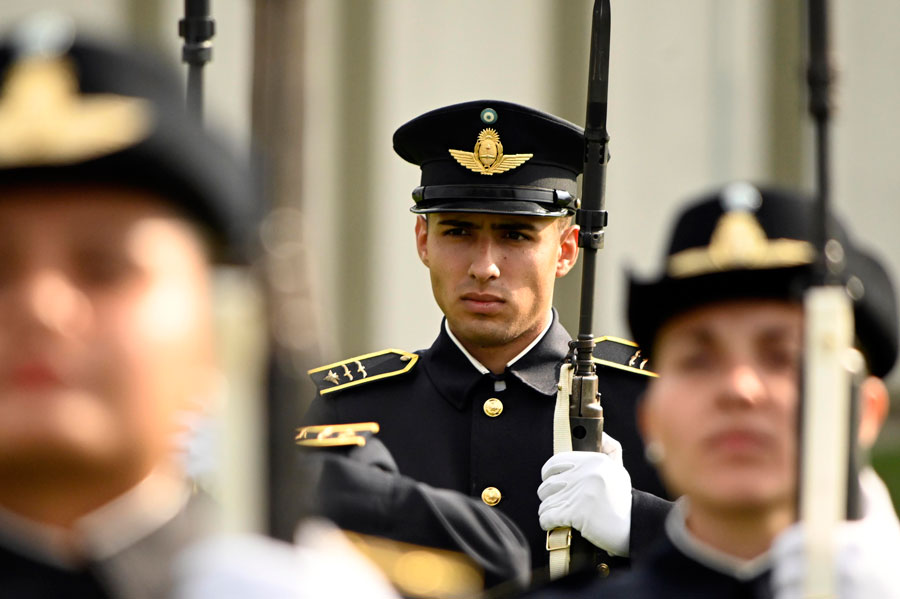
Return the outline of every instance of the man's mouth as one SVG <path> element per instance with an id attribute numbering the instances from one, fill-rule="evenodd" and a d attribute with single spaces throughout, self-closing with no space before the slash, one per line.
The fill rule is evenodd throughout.
<path id="1" fill-rule="evenodd" d="M 758 453 L 766 450 L 770 445 L 772 440 L 770 435 L 755 430 L 742 428 L 734 428 L 721 431 L 707 438 L 707 446 L 712 450 L 740 454 Z"/>
<path id="2" fill-rule="evenodd" d="M 469 311 L 481 314 L 491 314 L 500 310 L 505 301 L 502 297 L 493 294 L 479 293 L 468 293 L 461 296 L 462 301 Z"/>
<path id="3" fill-rule="evenodd" d="M 44 362 L 36 361 L 30 361 L 21 363 L 17 365 L 8 372 L 8 380 L 14 387 L 22 389 L 35 389 L 57 387 L 63 385 L 64 381 L 62 375 L 56 370 Z"/>

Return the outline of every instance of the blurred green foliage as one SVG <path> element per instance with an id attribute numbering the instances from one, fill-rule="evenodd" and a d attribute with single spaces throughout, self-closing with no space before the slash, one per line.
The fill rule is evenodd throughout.
<path id="1" fill-rule="evenodd" d="M 871 453 L 871 461 L 873 466 L 888 487 L 896 510 L 900 507 L 900 389 L 897 385 L 893 385 L 891 391 L 891 407 L 887 422 L 881 432 L 877 442 Z"/>

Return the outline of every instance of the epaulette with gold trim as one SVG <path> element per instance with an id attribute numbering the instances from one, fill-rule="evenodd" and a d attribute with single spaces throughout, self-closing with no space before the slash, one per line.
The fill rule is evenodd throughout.
<path id="1" fill-rule="evenodd" d="M 642 353 L 636 343 L 616 337 L 608 336 L 595 338 L 595 346 L 593 352 L 593 360 L 597 364 L 652 377 L 659 377 L 656 373 L 649 369 L 649 361 Z"/>
<path id="2" fill-rule="evenodd" d="M 299 429 L 295 438 L 296 444 L 307 447 L 324 447 L 365 446 L 367 439 L 366 434 L 374 434 L 379 432 L 380 428 L 379 424 L 375 422 L 362 422 L 358 423 L 305 426 Z"/>
<path id="3" fill-rule="evenodd" d="M 339 390 L 402 374 L 411 370 L 419 358 L 417 354 L 395 349 L 388 349 L 377 352 L 370 353 L 320 367 L 307 371 L 319 391 L 321 396 Z"/>
<path id="4" fill-rule="evenodd" d="M 443 597 L 448 598 L 467 598 L 480 596 L 484 588 L 484 570 L 470 557 L 460 552 L 413 544 L 344 530 L 344 534 L 362 554 L 374 563 L 404 597 L 417 598 Z"/>

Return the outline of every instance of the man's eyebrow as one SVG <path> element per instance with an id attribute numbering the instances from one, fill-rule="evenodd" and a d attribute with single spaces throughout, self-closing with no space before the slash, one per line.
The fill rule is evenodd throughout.
<path id="1" fill-rule="evenodd" d="M 494 223 L 489 226 L 493 230 L 534 231 L 538 231 L 538 227 L 529 222 L 511 221 Z M 437 224 L 441 226 L 456 228 L 480 229 L 482 226 L 472 221 L 464 220 L 454 218 L 440 219 Z"/>
<path id="2" fill-rule="evenodd" d="M 468 228 L 479 228 L 474 222 L 470 221 L 454 219 L 440 219 L 437 224 L 440 226 Z"/>
<path id="3" fill-rule="evenodd" d="M 685 331 L 678 335 L 679 341 L 684 344 L 689 344 L 705 346 L 710 346 L 715 345 L 715 335 L 705 324 L 701 323 L 697 325 L 690 327 Z"/>
<path id="4" fill-rule="evenodd" d="M 761 329 L 757 335 L 757 339 L 763 343 L 775 343 L 800 341 L 802 338 L 802 333 L 798 327 L 782 326 L 778 325 L 774 325 Z"/>
<path id="5" fill-rule="evenodd" d="M 503 222 L 490 225 L 492 230 L 516 230 L 537 231 L 538 229 L 534 224 L 527 222 L 510 221 L 512 222 Z"/>

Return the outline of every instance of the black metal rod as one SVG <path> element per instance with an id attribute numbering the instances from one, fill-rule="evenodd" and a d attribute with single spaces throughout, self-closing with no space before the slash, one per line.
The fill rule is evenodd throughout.
<path id="1" fill-rule="evenodd" d="M 830 90 L 832 81 L 832 73 L 829 63 L 828 50 L 829 38 L 828 31 L 827 0 L 808 0 L 808 20 L 809 60 L 807 74 L 809 89 L 809 110 L 814 122 L 815 134 L 815 171 L 817 202 L 814 227 L 814 242 L 819 252 L 817 282 L 822 285 L 830 281 L 826 243 L 832 236 L 827 217 L 830 206 L 829 145 L 830 141 L 828 129 L 831 112 Z"/>
<path id="2" fill-rule="evenodd" d="M 582 183 L 582 199 L 576 218 L 580 228 L 578 244 L 582 251 L 582 275 L 578 337 L 576 346 L 576 375 L 586 375 L 594 372 L 591 356 L 593 351 L 593 335 L 592 331 L 596 270 L 596 252 L 603 247 L 607 214 L 605 210 L 605 194 L 606 168 L 608 160 L 608 145 L 607 119 L 611 20 L 609 0 L 595 0 L 593 9 L 585 129 L 584 165 Z"/>
<path id="3" fill-rule="evenodd" d="M 187 107 L 189 114 L 202 124 L 203 121 L 203 106 L 204 102 L 203 85 L 203 70 L 202 65 L 197 65 L 191 64 L 188 68 L 187 91 Z"/>
<path id="4" fill-rule="evenodd" d="M 187 96 L 186 101 L 189 112 L 198 122 L 202 122 L 203 116 L 203 66 L 212 59 L 212 44 L 211 40 L 215 32 L 215 23 L 210 14 L 210 0 L 185 0 L 185 17 L 179 21 L 179 34 L 184 40 L 182 51 L 182 60 L 189 65 L 188 73 Z"/>

